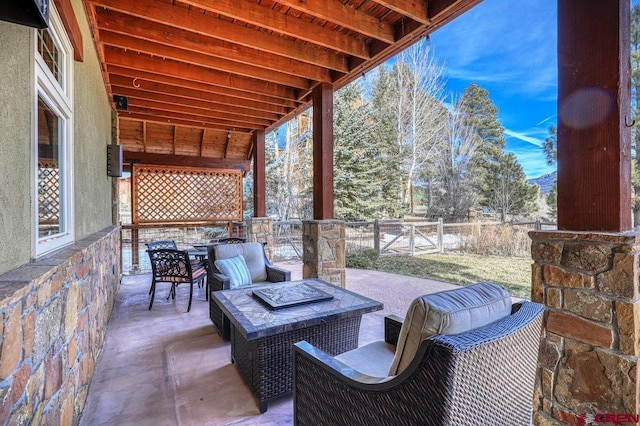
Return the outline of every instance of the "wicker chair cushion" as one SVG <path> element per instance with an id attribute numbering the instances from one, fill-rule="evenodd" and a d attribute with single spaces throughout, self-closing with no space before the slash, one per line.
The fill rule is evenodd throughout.
<path id="1" fill-rule="evenodd" d="M 506 290 L 497 284 L 483 282 L 462 288 L 425 295 L 414 300 L 409 308 L 401 329 L 393 362 L 389 371 L 389 375 L 396 375 L 402 372 L 411 362 L 421 342 L 425 339 L 438 334 L 458 334 L 484 326 L 510 315 L 511 311 L 511 298 Z"/>
<path id="2" fill-rule="evenodd" d="M 214 264 L 220 272 L 229 277 L 229 285 L 231 289 L 252 284 L 250 273 L 244 258 L 240 255 L 229 258 L 216 260 Z"/>
<path id="3" fill-rule="evenodd" d="M 230 244 L 221 244 L 215 246 L 215 259 L 225 259 L 241 255 L 245 261 L 251 277 L 252 282 L 267 281 L 267 274 L 264 253 L 264 248 L 261 242 L 251 242 L 250 243 Z"/>
<path id="4" fill-rule="evenodd" d="M 355 370 L 368 375 L 378 377 L 387 377 L 393 360 L 396 347 L 393 345 L 384 341 L 376 341 L 369 344 L 335 356 L 336 359 L 342 362 Z"/>

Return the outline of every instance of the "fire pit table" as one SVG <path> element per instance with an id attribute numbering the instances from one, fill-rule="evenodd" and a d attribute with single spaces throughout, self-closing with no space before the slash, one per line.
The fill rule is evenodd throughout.
<path id="1" fill-rule="evenodd" d="M 237 289 L 212 292 L 213 301 L 219 305 L 231 324 L 231 360 L 239 370 L 258 399 L 260 412 L 264 413 L 270 400 L 288 394 L 292 389 L 292 347 L 295 342 L 305 340 L 333 356 L 357 347 L 361 317 L 365 313 L 381 310 L 384 306 L 379 302 L 317 279 L 305 279 L 297 281 L 248 286 Z"/>

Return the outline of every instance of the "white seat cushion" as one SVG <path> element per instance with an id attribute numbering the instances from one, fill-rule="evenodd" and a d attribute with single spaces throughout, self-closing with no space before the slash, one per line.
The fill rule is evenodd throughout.
<path id="1" fill-rule="evenodd" d="M 355 370 L 368 375 L 378 377 L 387 377 L 393 360 L 396 347 L 384 341 L 376 341 L 369 344 L 335 356 L 336 359 L 342 362 Z"/>
<path id="2" fill-rule="evenodd" d="M 472 330 L 489 324 L 505 317 L 511 313 L 511 298 L 506 290 L 499 285 L 485 282 L 455 289 L 427 295 L 417 298 L 411 303 L 401 329 L 394 359 L 388 375 L 396 375 L 402 372 L 411 362 L 421 342 L 425 339 L 438 334 L 457 334 Z"/>
<path id="3" fill-rule="evenodd" d="M 219 244 L 214 247 L 215 259 L 224 259 L 234 257 L 240 255 L 244 258 L 251 277 L 252 282 L 266 281 L 267 277 L 266 266 L 264 258 L 264 249 L 262 243 L 256 242 L 249 242 L 251 243 L 229 244 Z"/>

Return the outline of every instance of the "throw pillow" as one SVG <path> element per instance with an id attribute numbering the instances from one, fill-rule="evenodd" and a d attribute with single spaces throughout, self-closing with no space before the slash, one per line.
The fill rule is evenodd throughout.
<path id="1" fill-rule="evenodd" d="M 247 266 L 243 256 L 236 256 L 225 259 L 219 259 L 214 262 L 214 264 L 221 273 L 229 277 L 230 281 L 230 290 L 241 286 L 248 285 L 252 283 L 251 277 Z"/>

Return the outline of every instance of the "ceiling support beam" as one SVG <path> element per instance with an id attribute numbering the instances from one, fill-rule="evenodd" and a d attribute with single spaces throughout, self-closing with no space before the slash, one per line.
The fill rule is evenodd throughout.
<path id="1" fill-rule="evenodd" d="M 354 38 L 312 22 L 293 19 L 271 8 L 260 5 L 254 2 L 239 2 L 235 0 L 182 0 L 187 4 L 229 17 L 243 21 L 259 27 L 318 45 L 342 53 L 365 59 L 370 58 L 368 46 L 365 42 Z"/>
<path id="2" fill-rule="evenodd" d="M 101 40 L 104 45 L 150 55 L 152 57 L 160 57 L 164 59 L 170 59 L 182 63 L 190 64 L 221 72 L 288 86 L 307 90 L 311 85 L 307 79 L 279 72 L 274 69 L 269 70 L 265 68 L 253 67 L 226 59 L 191 51 L 180 47 L 170 46 L 145 40 L 141 40 L 130 36 L 103 30 L 101 36 Z"/>
<path id="3" fill-rule="evenodd" d="M 361 34 L 389 43 L 394 43 L 394 30 L 390 24 L 380 20 L 361 12 L 356 8 L 336 2 L 331 2 L 324 0 L 279 0 L 278 3 L 285 5 L 323 20 L 331 21 L 343 27 L 348 28 Z M 422 5 L 426 15 L 426 3 Z"/>
<path id="4" fill-rule="evenodd" d="M 178 78 L 188 79 L 222 87 L 227 87 L 251 93 L 255 93 L 289 100 L 297 98 L 294 89 L 286 86 L 242 76 L 233 76 L 228 73 L 210 69 L 200 66 L 155 56 L 133 52 L 106 46 L 104 52 L 107 65 L 113 65 L 145 72 L 157 73 Z"/>
<path id="5" fill-rule="evenodd" d="M 123 87 L 112 83 L 112 87 L 113 93 L 128 97 L 130 105 L 135 105 L 134 98 L 151 101 L 151 100 L 175 106 L 169 110 L 179 111 L 181 107 L 199 108 L 210 112 L 213 111 L 221 113 L 225 113 L 231 116 L 236 115 L 240 118 L 253 118 L 271 120 L 276 120 L 280 118 L 278 114 L 259 111 L 234 105 L 233 109 L 214 101 L 207 101 L 195 98 L 181 97 L 177 95 L 171 95 L 158 92 L 147 91 L 138 89 L 132 89 L 128 87 Z"/>
<path id="6" fill-rule="evenodd" d="M 558 0 L 558 114 L 558 230 L 619 232 L 631 230 L 631 129 L 627 123 L 631 123 L 630 98 L 630 65 L 628 61 L 630 48 L 630 5 L 628 0 L 604 0 L 596 2 L 585 2 L 581 0 Z"/>
<path id="7" fill-rule="evenodd" d="M 178 155 L 160 154 L 156 154 L 128 151 L 123 151 L 123 163 L 136 163 L 156 165 L 182 166 L 208 168 L 227 169 L 233 169 L 240 170 L 244 172 L 248 171 L 250 167 L 250 161 L 238 159 L 223 159 L 204 157 Z"/>
<path id="8" fill-rule="evenodd" d="M 292 100 L 288 101 L 280 98 L 248 92 L 226 87 L 212 85 L 205 83 L 157 73 L 137 70 L 119 66 L 107 65 L 107 70 L 110 74 L 112 79 L 111 85 L 122 85 L 154 91 L 165 92 L 173 95 L 199 98 L 224 102 L 230 102 L 230 105 L 234 105 L 236 101 L 242 106 L 253 105 L 257 108 L 262 108 L 266 111 L 274 111 L 284 114 L 287 108 L 296 108 L 300 104 Z M 195 90 L 203 93 L 203 95 L 197 94 L 181 95 L 181 89 Z M 281 107 L 275 111 L 273 107 Z"/>
<path id="9" fill-rule="evenodd" d="M 139 121 L 147 123 L 154 123 L 168 125 L 179 125 L 193 128 L 217 130 L 221 130 L 227 132 L 231 129 L 236 132 L 249 133 L 255 129 L 252 128 L 244 127 L 230 123 L 213 123 L 183 119 L 172 117 L 150 115 L 148 112 L 144 113 L 120 110 L 118 112 L 120 119 Z M 146 147 L 153 146 L 152 141 Z"/>
<path id="10" fill-rule="evenodd" d="M 164 2 L 152 0 L 131 1 L 127 0 L 85 0 L 90 3 L 94 3 L 98 7 L 103 7 L 179 28 L 187 28 L 191 31 L 236 44 L 249 47 L 285 57 L 293 57 L 297 60 L 343 72 L 348 72 L 347 57 L 330 51 L 323 51 L 312 45 L 307 45 L 282 37 L 276 33 L 270 34 L 257 31 L 251 28 L 241 27 L 231 22 L 221 19 L 213 21 L 212 16 L 199 13 L 191 13 L 189 9 Z"/>
<path id="11" fill-rule="evenodd" d="M 220 59 L 243 65 L 250 68 L 259 67 L 270 70 L 276 69 L 284 73 L 317 81 L 331 81 L 330 71 L 322 67 L 279 55 L 275 55 L 250 47 L 238 45 L 232 45 L 219 39 L 194 32 L 124 14 L 109 10 L 97 9 L 96 14 L 97 28 L 103 31 L 131 36 L 141 40 L 151 41 L 175 48 L 207 55 Z M 123 46 L 135 50 L 140 50 L 133 46 Z M 273 64 L 268 67 L 263 64 Z"/>
<path id="12" fill-rule="evenodd" d="M 265 130 L 256 130 L 253 135 L 253 182 L 254 192 L 253 196 L 254 210 L 253 217 L 266 217 L 266 170 L 265 147 Z"/>
<path id="13" fill-rule="evenodd" d="M 313 218 L 317 220 L 334 219 L 334 199 L 333 152 L 333 85 L 325 83 L 316 86 L 312 91 L 313 103 Z"/>
<path id="14" fill-rule="evenodd" d="M 403 15 L 407 16 L 412 19 L 423 24 L 428 24 L 430 21 L 427 10 L 427 0 L 421 0 L 417 1 L 413 0 L 374 0 L 375 2 Z"/>

